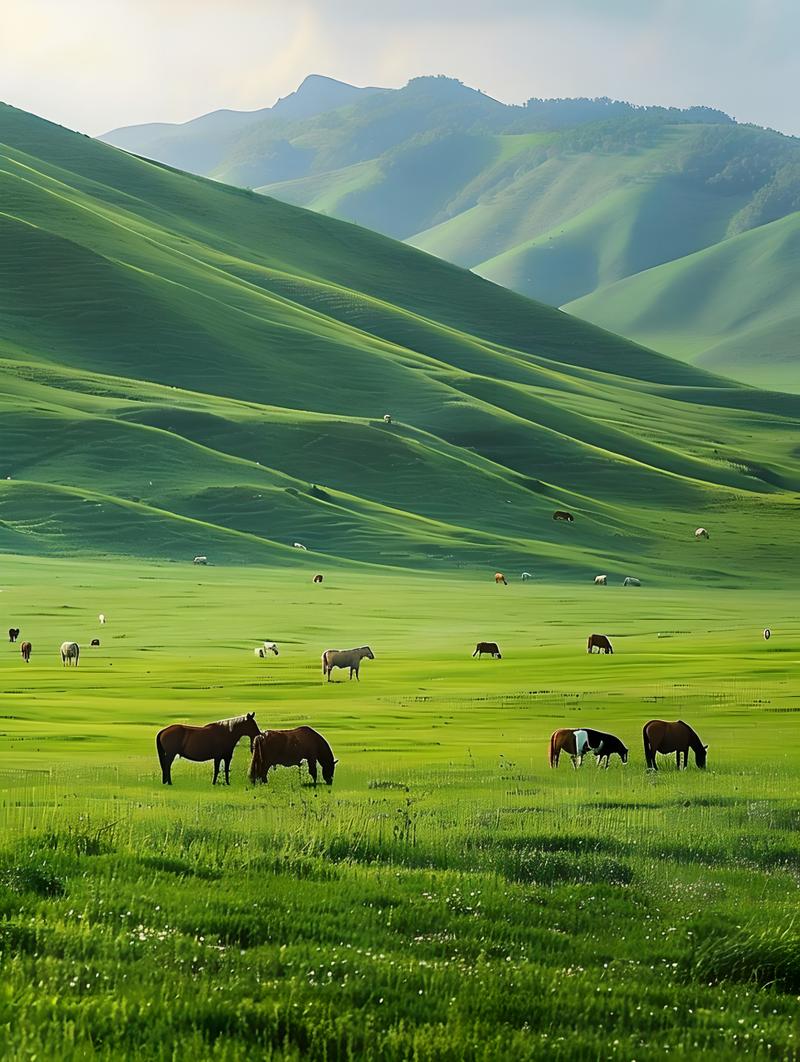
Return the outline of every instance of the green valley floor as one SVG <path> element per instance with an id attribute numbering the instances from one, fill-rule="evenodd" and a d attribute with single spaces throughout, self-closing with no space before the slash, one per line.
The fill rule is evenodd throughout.
<path id="1" fill-rule="evenodd" d="M 0 561 L 0 618 L 34 646 L 28 666 L 10 642 L 0 653 L 0 955 L 0 1056 L 9 1059 L 504 1059 L 795 1058 L 799 1051 L 800 936 L 795 921 L 800 880 L 798 735 L 800 635 L 794 590 L 595 586 L 588 581 L 493 583 L 493 569 L 464 571 L 457 577 L 326 566 L 321 586 L 308 559 L 278 569 L 4 557 Z M 230 788 L 211 786 L 211 765 L 175 762 L 172 789 L 161 786 L 153 738 L 169 722 L 203 723 L 253 710 L 262 729 L 310 724 L 325 734 L 339 759 L 333 788 L 313 788 L 302 770 L 280 769 L 263 788 L 246 784 L 247 742 L 234 755 Z M 644 771 L 640 728 L 649 718 L 686 719 L 709 745 L 709 769 Z M 548 768 L 548 735 L 562 724 L 616 732 L 631 749 L 628 765 Z M 356 682 L 323 683 L 319 656 L 324 648 L 362 644 L 375 651 Z M 614 656 L 587 656 L 586 637 L 595 631 L 611 637 Z M 67 638 L 82 644 L 80 667 L 63 668 L 57 648 Z M 471 658 L 477 640 L 497 640 L 503 660 Z M 252 649 L 265 639 L 277 641 L 281 655 L 259 661 Z"/>

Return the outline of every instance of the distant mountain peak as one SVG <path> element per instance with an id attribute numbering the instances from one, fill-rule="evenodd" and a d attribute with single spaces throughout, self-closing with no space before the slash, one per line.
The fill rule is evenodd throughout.
<path id="1" fill-rule="evenodd" d="M 272 109 L 275 114 L 296 119 L 315 116 L 351 103 L 357 98 L 380 90 L 375 88 L 360 88 L 327 76 L 318 74 L 307 75 L 296 90 L 285 97 L 278 99 Z"/>

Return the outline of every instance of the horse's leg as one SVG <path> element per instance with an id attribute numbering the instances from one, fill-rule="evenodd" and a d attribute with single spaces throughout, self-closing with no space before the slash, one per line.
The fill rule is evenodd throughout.
<path id="1" fill-rule="evenodd" d="M 219 773 L 221 759 L 215 757 L 214 762 L 214 770 L 213 774 L 212 785 L 216 785 Z"/>
<path id="2" fill-rule="evenodd" d="M 679 749 L 676 753 L 676 765 L 678 770 L 682 769 L 681 768 L 681 753 Z"/>
<path id="3" fill-rule="evenodd" d="M 577 769 L 576 759 L 576 755 L 570 754 L 570 756 L 572 764 L 573 769 Z"/>
<path id="4" fill-rule="evenodd" d="M 224 759 L 225 775 L 225 783 L 230 786 L 230 766 L 232 758 L 232 752 L 228 757 Z"/>
<path id="5" fill-rule="evenodd" d="M 165 754 L 162 764 L 162 784 L 172 785 L 171 772 L 171 767 L 175 757 L 174 754 Z"/>
<path id="6" fill-rule="evenodd" d="M 317 763 L 315 759 L 311 758 L 307 760 L 309 773 L 313 781 L 314 786 L 318 785 L 317 784 Z"/>

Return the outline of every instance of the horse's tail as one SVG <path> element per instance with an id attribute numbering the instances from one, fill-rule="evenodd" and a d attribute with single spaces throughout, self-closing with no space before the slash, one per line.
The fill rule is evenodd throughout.
<path id="1" fill-rule="evenodd" d="M 255 784 L 260 777 L 263 758 L 261 748 L 261 742 L 259 739 L 260 736 L 254 739 L 253 748 L 248 776 L 251 784 Z"/>
<path id="2" fill-rule="evenodd" d="M 553 733 L 550 738 L 549 751 L 549 763 L 550 767 L 554 767 L 555 755 L 555 733 Z"/>
<path id="3" fill-rule="evenodd" d="M 591 652 L 593 644 L 593 640 L 592 636 L 589 636 L 587 640 L 587 652 Z"/>
<path id="4" fill-rule="evenodd" d="M 327 650 L 323 652 L 321 658 L 323 676 L 327 673 Z"/>
<path id="5" fill-rule="evenodd" d="M 159 731 L 156 736 L 156 746 L 159 763 L 163 772 L 165 771 L 166 755 L 161 739 L 162 731 Z"/>
<path id="6" fill-rule="evenodd" d="M 643 728 L 643 741 L 646 766 L 649 767 L 654 760 L 654 756 L 651 743 L 648 736 L 647 727 L 647 723 Z"/>

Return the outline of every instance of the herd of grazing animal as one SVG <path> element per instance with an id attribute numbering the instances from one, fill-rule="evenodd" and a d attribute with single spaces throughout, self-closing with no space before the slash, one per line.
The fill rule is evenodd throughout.
<path id="1" fill-rule="evenodd" d="M 677 768 L 681 770 L 681 756 L 683 756 L 683 769 L 687 767 L 689 749 L 694 752 L 697 768 L 706 768 L 708 744 L 703 744 L 693 728 L 683 721 L 650 720 L 643 728 L 643 740 L 646 766 L 648 770 L 658 770 L 656 754 L 670 755 L 675 752 Z M 590 753 L 596 757 L 597 766 L 608 768 L 610 755 L 617 754 L 624 765 L 628 762 L 628 748 L 614 735 L 587 728 L 559 728 L 551 735 L 549 746 L 549 766 L 558 768 L 560 752 L 564 752 L 570 756 L 573 768 L 578 769 L 582 764 L 584 756 Z"/>

